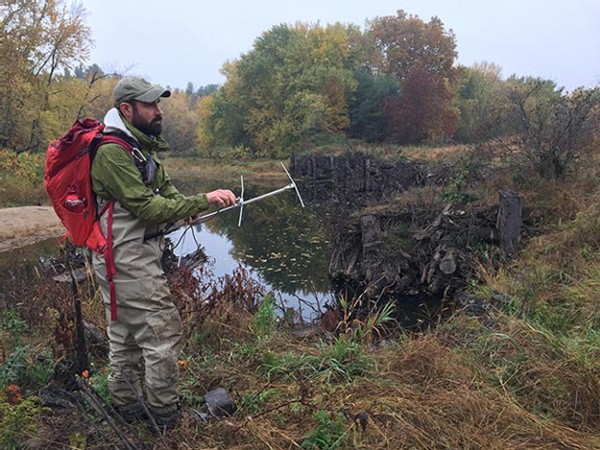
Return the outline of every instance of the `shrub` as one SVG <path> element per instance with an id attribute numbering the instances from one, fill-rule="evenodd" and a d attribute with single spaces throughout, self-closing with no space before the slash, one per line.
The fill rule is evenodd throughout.
<path id="1" fill-rule="evenodd" d="M 45 202 L 47 198 L 43 185 L 44 167 L 44 154 L 17 153 L 4 149 L 0 149 L 0 198 L 2 199 L 0 206 L 9 206 L 28 205 Z"/>

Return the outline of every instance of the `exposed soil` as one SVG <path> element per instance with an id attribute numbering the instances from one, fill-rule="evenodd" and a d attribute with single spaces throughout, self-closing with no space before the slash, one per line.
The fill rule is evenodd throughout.
<path id="1" fill-rule="evenodd" d="M 65 230 L 51 206 L 23 206 L 25 207 L 0 208 L 0 252 L 4 252 L 16 248 L 28 245 L 51 238 L 61 236 Z"/>

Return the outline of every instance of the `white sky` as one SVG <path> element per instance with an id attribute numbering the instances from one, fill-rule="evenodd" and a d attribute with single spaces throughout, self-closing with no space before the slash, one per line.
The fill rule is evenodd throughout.
<path id="1" fill-rule="evenodd" d="M 469 66 L 477 62 L 492 62 L 502 67 L 502 75 L 537 76 L 554 81 L 568 90 L 581 86 L 592 87 L 600 85 L 600 0 L 292 0 L 169 0 L 81 0 L 88 13 L 86 22 L 91 28 L 95 45 L 88 62 L 96 63 L 106 71 L 117 71 L 147 77 L 151 82 L 184 89 L 190 80 L 197 87 L 213 83 L 222 84 L 225 80 L 219 71 L 224 63 L 250 51 L 256 38 L 277 24 L 301 22 L 326 24 L 338 22 L 355 24 L 364 27 L 365 21 L 380 16 L 395 15 L 399 8 L 428 22 L 432 16 L 438 16 L 447 30 L 452 29 L 456 35 L 458 63 Z"/>

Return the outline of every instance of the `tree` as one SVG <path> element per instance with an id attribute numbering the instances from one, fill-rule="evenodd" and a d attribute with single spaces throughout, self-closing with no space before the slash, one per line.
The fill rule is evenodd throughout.
<path id="1" fill-rule="evenodd" d="M 80 5 L 68 6 L 59 0 L 11 0 L 3 3 L 3 15 L 0 24 L 0 59 L 12 62 L 1 66 L 0 74 L 0 146 L 20 151 L 45 149 L 48 141 L 55 136 L 59 129 L 68 128 L 68 123 L 63 125 L 58 118 L 68 115 L 54 110 L 58 105 L 52 99 L 56 89 L 51 88 L 59 70 L 70 68 L 87 57 L 90 42 L 88 29 L 83 20 L 84 10 Z M 72 119 L 76 118 L 74 109 Z"/>
<path id="2" fill-rule="evenodd" d="M 422 69 L 413 69 L 405 80 L 400 97 L 388 98 L 385 107 L 388 119 L 388 135 L 396 142 L 411 144 L 418 144 L 424 142 L 442 142 L 453 135 L 458 123 L 458 111 L 451 106 L 454 96 L 447 79 L 441 78 Z"/>
<path id="3" fill-rule="evenodd" d="M 215 84 L 210 84 L 206 86 L 201 86 L 196 88 L 192 82 L 188 82 L 186 87 L 185 92 L 188 97 L 189 101 L 189 108 L 194 109 L 198 100 L 203 97 L 214 94 L 218 90 L 219 85 Z"/>
<path id="4" fill-rule="evenodd" d="M 400 96 L 388 96 L 385 101 L 386 120 L 389 137 L 396 142 L 417 144 L 424 141 L 436 141 L 451 137 L 457 126 L 458 112 L 453 104 L 454 97 L 453 82 L 457 74 L 453 66 L 456 55 L 455 37 L 452 31 L 446 31 L 441 21 L 435 16 L 427 24 L 416 16 L 408 15 L 400 9 L 395 16 L 379 17 L 369 22 L 367 30 L 368 37 L 376 51 L 371 54 L 370 66 L 373 73 L 379 75 L 384 74 L 395 77 L 400 87 Z"/>
<path id="5" fill-rule="evenodd" d="M 511 77 L 507 82 L 507 95 L 513 107 L 514 118 L 518 123 L 520 131 L 516 136 L 516 142 L 523 156 L 542 178 L 565 178 L 593 149 L 598 137 L 597 129 L 600 124 L 600 88 L 592 89 L 578 89 L 568 95 L 563 95 L 562 89 L 557 89 L 556 84 L 552 81 L 529 77 L 523 78 Z"/>
<path id="6" fill-rule="evenodd" d="M 198 87 L 194 92 L 194 96 L 198 98 L 209 96 L 213 94 L 218 90 L 219 86 L 218 84 L 209 84 L 207 85 Z"/>
<path id="7" fill-rule="evenodd" d="M 95 63 L 86 67 L 82 62 L 76 67 L 74 69 L 73 76 L 80 79 L 84 81 L 88 81 L 92 78 L 99 78 L 105 75 L 103 70 Z M 68 68 L 65 68 L 65 75 L 66 77 L 70 76 L 70 72 Z"/>
<path id="8" fill-rule="evenodd" d="M 114 106 L 113 91 L 120 77 L 113 75 L 99 75 L 95 72 L 91 72 L 85 82 L 86 86 L 86 90 L 77 117 L 92 117 L 101 120 L 109 109 Z"/>
<path id="9" fill-rule="evenodd" d="M 455 139 L 460 142 L 465 143 L 479 142 L 502 136 L 509 132 L 506 126 L 507 99 L 504 93 L 504 83 L 501 77 L 501 70 L 498 65 L 483 62 L 469 67 L 460 67 L 456 90 L 458 95 L 456 100 L 460 113 L 460 120 L 458 128 L 455 134 Z"/>
<path id="10" fill-rule="evenodd" d="M 446 31 L 440 19 L 434 16 L 427 24 L 416 16 L 408 15 L 400 9 L 395 16 L 387 16 L 375 18 L 367 23 L 367 31 L 376 50 L 372 55 L 371 65 L 377 72 L 394 75 L 402 85 L 411 72 L 415 70 L 423 71 L 441 78 L 452 79 L 454 75 L 453 66 L 457 54 L 455 36 L 452 30 Z"/>
<path id="11" fill-rule="evenodd" d="M 311 137 L 326 137 L 342 132 L 349 126 L 348 97 L 354 90 L 356 85 L 349 62 L 352 56 L 348 38 L 348 28 L 339 24 L 323 27 L 297 24 L 293 26 L 277 25 L 257 39 L 253 49 L 234 63 L 226 65 L 224 69 L 227 79 L 223 88 L 215 97 L 212 110 L 216 116 L 205 124 L 213 129 L 204 136 L 212 132 L 225 131 L 217 136 L 222 143 L 233 146 L 242 145 L 257 155 L 272 156 L 287 156 L 310 142 Z"/>
<path id="12" fill-rule="evenodd" d="M 235 96 L 230 95 L 231 84 L 227 83 L 212 95 L 201 98 L 196 105 L 196 113 L 198 120 L 198 126 L 196 132 L 199 145 L 198 153 L 208 156 L 216 156 L 220 149 L 228 147 L 247 148 L 250 144 L 250 138 L 244 129 L 244 120 L 245 116 L 235 100 Z M 225 65 L 224 71 L 231 70 L 231 63 Z"/>
<path id="13" fill-rule="evenodd" d="M 196 136 L 197 120 L 196 116 L 189 106 L 189 99 L 187 93 L 177 90 L 173 90 L 170 97 L 160 104 L 164 115 L 163 135 L 170 144 L 171 152 L 178 153 L 189 151 L 196 148 Z"/>
<path id="14" fill-rule="evenodd" d="M 353 138 L 363 139 L 369 142 L 381 142 L 385 140 L 387 136 L 385 105 L 391 103 L 393 99 L 399 99 L 399 83 L 394 77 L 387 75 L 377 76 L 367 69 L 363 68 L 356 71 L 355 76 L 357 83 L 357 89 L 349 104 L 350 122 L 350 126 L 348 130 L 348 135 Z"/>

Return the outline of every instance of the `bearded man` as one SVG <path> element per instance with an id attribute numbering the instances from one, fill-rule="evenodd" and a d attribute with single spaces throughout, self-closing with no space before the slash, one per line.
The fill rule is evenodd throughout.
<path id="1" fill-rule="evenodd" d="M 144 399 L 157 425 L 171 427 L 181 415 L 176 385 L 178 377 L 178 358 L 182 328 L 180 315 L 173 303 L 161 264 L 164 238 L 144 239 L 146 235 L 159 231 L 164 224 L 195 216 L 208 208 L 211 204 L 221 208 L 235 204 L 236 198 L 230 190 L 222 189 L 185 197 L 174 186 L 157 156 L 157 151 L 168 151 L 169 145 L 162 136 L 162 112 L 159 101 L 171 95 L 170 91 L 154 85 L 140 78 L 122 78 L 114 89 L 114 107 L 104 116 L 105 134 L 113 135 L 130 143 L 134 150 L 130 152 L 113 142 L 98 146 L 92 165 L 92 182 L 98 203 L 98 210 L 102 211 L 105 204 L 114 200 L 111 214 L 102 214 L 101 221 L 104 232 L 110 234 L 115 271 L 113 277 L 109 276 L 110 264 L 105 256 L 95 254 L 93 263 L 107 313 L 110 350 L 110 374 L 108 378 L 108 388 L 115 406 L 124 418 L 131 420 L 144 418 L 144 409 L 139 400 Z M 111 307 L 111 289 L 116 300 L 116 309 Z"/>

